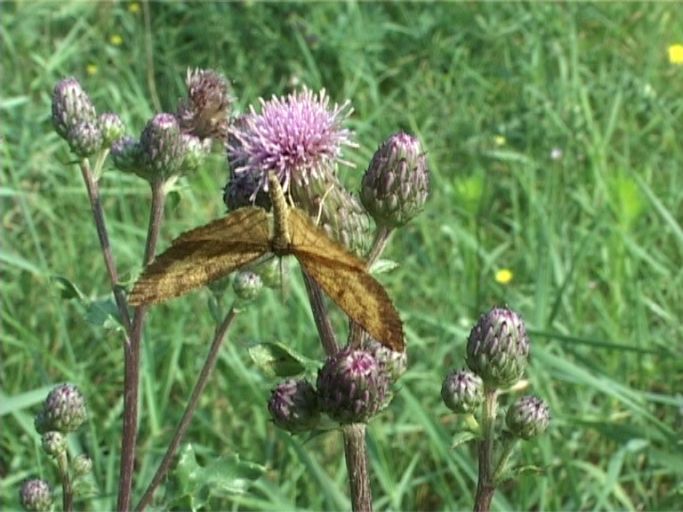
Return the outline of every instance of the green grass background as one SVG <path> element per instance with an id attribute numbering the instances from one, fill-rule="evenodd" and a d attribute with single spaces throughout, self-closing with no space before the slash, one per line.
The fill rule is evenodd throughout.
<path id="1" fill-rule="evenodd" d="M 345 183 L 354 190 L 377 145 L 399 128 L 419 136 L 428 154 L 433 188 L 424 213 L 396 234 L 386 254 L 401 267 L 380 277 L 402 312 L 411 366 L 391 407 L 370 424 L 368 445 L 377 510 L 451 510 L 472 508 L 477 461 L 472 446 L 450 447 L 460 422 L 440 403 L 440 383 L 448 368 L 462 366 L 466 337 L 477 316 L 494 305 L 506 304 L 523 314 L 533 339 L 528 390 L 547 399 L 554 419 L 547 435 L 522 447 L 519 462 L 544 468 L 501 486 L 493 504 L 496 510 L 671 510 L 683 507 L 682 399 L 683 207 L 683 67 L 668 62 L 667 45 L 683 42 L 683 9 L 674 3 L 528 4 L 365 4 L 151 3 L 149 20 L 123 2 L 26 2 L 0 4 L 2 81 L 0 90 L 2 195 L 2 328 L 0 350 L 0 509 L 15 508 L 20 481 L 33 474 L 55 480 L 54 470 L 42 453 L 31 420 L 50 386 L 66 380 L 77 384 L 87 396 L 91 418 L 72 444 L 92 455 L 99 496 L 89 507 L 97 511 L 114 507 L 122 405 L 122 360 L 119 333 L 89 325 L 78 302 L 62 300 L 50 277 L 64 275 L 91 297 L 106 297 L 108 286 L 80 173 L 49 122 L 52 85 L 63 76 L 77 75 L 101 111 L 118 111 L 136 135 L 153 112 L 176 109 L 187 67 L 212 67 L 233 80 L 239 112 L 262 97 L 289 92 L 296 83 L 326 89 L 335 101 L 351 100 L 356 111 L 350 122 L 361 147 L 345 154 L 357 167 L 342 171 Z M 311 357 L 322 356 L 301 283 L 294 278 L 287 294 L 267 293 L 236 321 L 187 437 L 204 461 L 236 453 L 269 469 L 244 495 L 213 500 L 209 508 L 276 510 L 349 508 L 341 439 L 335 432 L 306 441 L 286 435 L 270 424 L 264 402 L 275 381 L 257 371 L 246 350 L 255 342 L 280 340 Z M 199 370 L 213 330 L 205 290 L 155 308 L 148 320 L 144 344 L 137 491 L 149 480 Z M 103 182 L 103 199 L 116 259 L 125 280 L 139 272 L 149 195 L 144 182 L 108 169 Z M 184 181 L 179 200 L 168 205 L 161 247 L 179 232 L 223 214 L 220 190 L 228 173 L 219 151 L 198 174 Z M 497 269 L 510 268 L 515 278 L 506 286 L 493 279 Z M 562 159 L 550 159 L 553 148 L 562 150 Z"/>

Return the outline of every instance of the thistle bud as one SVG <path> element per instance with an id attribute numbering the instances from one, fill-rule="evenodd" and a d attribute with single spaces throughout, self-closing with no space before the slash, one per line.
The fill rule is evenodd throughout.
<path id="1" fill-rule="evenodd" d="M 50 510 L 53 502 L 52 492 L 48 484 L 44 480 L 38 479 L 34 479 L 24 482 L 20 491 L 20 501 L 25 510 L 33 512 L 42 512 Z"/>
<path id="2" fill-rule="evenodd" d="M 77 79 L 69 77 L 57 83 L 53 91 L 52 102 L 52 121 L 55 129 L 60 136 L 68 140 L 70 130 L 76 125 L 83 122 L 92 123 L 96 122 L 96 113 L 95 108 L 90 98 L 83 90 Z"/>
<path id="3" fill-rule="evenodd" d="M 526 440 L 541 434 L 547 429 L 550 421 L 550 413 L 548 405 L 541 399 L 534 396 L 527 395 L 520 398 L 508 409 L 506 416 L 506 424 L 509 430 L 516 436 Z"/>
<path id="4" fill-rule="evenodd" d="M 73 470 L 74 474 L 77 478 L 82 477 L 88 474 L 92 471 L 92 459 L 88 456 L 84 454 L 80 454 L 74 458 L 72 465 Z"/>
<path id="5" fill-rule="evenodd" d="M 233 210 L 242 207 L 255 205 L 270 210 L 270 200 L 267 193 L 260 188 L 260 178 L 253 173 L 247 172 L 232 172 L 229 180 L 224 189 L 223 200 L 229 210 Z"/>
<path id="6" fill-rule="evenodd" d="M 132 172 L 143 176 L 142 150 L 139 142 L 133 138 L 128 136 L 119 139 L 112 144 L 110 153 L 115 167 L 121 171 L 126 172 Z"/>
<path id="7" fill-rule="evenodd" d="M 483 400 L 483 380 L 474 373 L 464 370 L 452 370 L 446 377 L 443 382 L 441 390 L 441 395 L 445 405 L 455 413 L 465 414 L 474 412 Z"/>
<path id="8" fill-rule="evenodd" d="M 75 386 L 71 384 L 63 384 L 54 388 L 48 395 L 44 403 L 42 413 L 36 421 L 36 427 L 39 423 L 44 431 L 54 430 L 64 433 L 76 431 L 87 418 L 87 413 L 85 400 L 79 389 Z"/>
<path id="9" fill-rule="evenodd" d="M 87 157 L 94 154 L 102 148 L 103 141 L 101 132 L 96 122 L 83 121 L 76 124 L 70 128 L 66 138 L 71 150 L 79 157 Z"/>
<path id="10" fill-rule="evenodd" d="M 263 284 L 259 275 L 250 271 L 240 271 L 235 274 L 233 284 L 233 288 L 236 295 L 242 302 L 247 302 L 251 301 L 257 297 L 263 285 Z"/>
<path id="11" fill-rule="evenodd" d="M 511 385 L 521 378 L 527 365 L 530 347 L 528 338 L 524 324 L 520 316 L 511 310 L 503 308 L 494 308 L 486 314 L 481 316 L 478 322 L 472 330 L 469 336 L 467 346 L 467 365 L 474 372 L 479 375 L 487 386 L 494 387 L 505 387 Z"/>
<path id="12" fill-rule="evenodd" d="M 98 126 L 102 136 L 102 145 L 107 148 L 111 147 L 114 142 L 124 136 L 125 130 L 123 122 L 119 116 L 114 113 L 103 113 L 98 118 Z"/>
<path id="13" fill-rule="evenodd" d="M 66 440 L 63 434 L 57 431 L 48 431 L 42 435 L 41 442 L 43 450 L 51 457 L 56 457 L 64 453 L 66 449 Z"/>
<path id="14" fill-rule="evenodd" d="M 186 148 L 182 140 L 178 121 L 172 114 L 162 113 L 154 116 L 147 124 L 140 138 L 140 142 L 142 153 L 142 159 L 146 176 L 153 179 L 159 178 L 166 179 L 171 176 L 179 174 L 185 156 Z"/>
<path id="15" fill-rule="evenodd" d="M 181 166 L 184 172 L 192 172 L 198 170 L 201 166 L 209 150 L 208 144 L 202 143 L 200 139 L 192 135 L 183 133 L 181 136 L 181 144 L 183 147 L 184 160 Z"/>
<path id="16" fill-rule="evenodd" d="M 317 173 L 308 175 L 301 173 L 293 174 L 290 184 L 290 193 L 294 203 L 308 213 L 315 222 L 319 219 L 319 226 L 332 238 L 336 240 L 357 255 L 363 257 L 367 252 L 371 243 L 370 221 L 358 199 L 345 189 L 339 180 L 329 168 L 321 167 Z"/>
<path id="17" fill-rule="evenodd" d="M 381 372 L 385 373 L 392 383 L 396 382 L 406 371 L 408 362 L 407 355 L 407 351 L 398 352 L 394 351 L 371 338 L 366 338 L 363 345 L 364 350 L 373 356 L 379 367 Z"/>
<path id="18" fill-rule="evenodd" d="M 180 104 L 177 114 L 182 131 L 202 139 L 211 138 L 226 140 L 230 110 L 232 103 L 229 81 L 222 75 L 214 71 L 197 69 L 195 70 L 188 70 L 186 79 L 187 99 Z"/>
<path id="19" fill-rule="evenodd" d="M 320 408 L 317 394 L 312 385 L 306 380 L 287 379 L 279 384 L 273 391 L 268 402 L 268 409 L 275 425 L 292 433 L 301 432 L 314 429 L 320 421 Z"/>
<path id="20" fill-rule="evenodd" d="M 429 187 L 429 175 L 425 154 L 418 139 L 400 131 L 385 141 L 376 152 L 363 178 L 360 195 L 362 203 L 379 226 L 394 228 L 405 224 L 422 211 L 428 195 Z"/>
<path id="21" fill-rule="evenodd" d="M 280 289 L 282 286 L 284 277 L 287 272 L 287 267 L 283 266 L 281 258 L 270 258 L 252 267 L 253 271 L 260 276 L 264 286 L 273 289 Z"/>
<path id="22" fill-rule="evenodd" d="M 327 358 L 323 368 L 319 371 L 317 381 L 318 394 L 323 412 L 327 413 L 333 420 L 343 424 L 366 422 L 384 406 L 389 388 L 389 379 L 380 369 L 373 356 L 363 350 L 355 350 L 347 348 Z"/>

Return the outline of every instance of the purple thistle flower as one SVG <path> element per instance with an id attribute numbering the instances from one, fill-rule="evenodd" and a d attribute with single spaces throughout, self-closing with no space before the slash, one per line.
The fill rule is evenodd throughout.
<path id="1" fill-rule="evenodd" d="M 317 177 L 323 169 L 337 162 L 353 165 L 341 158 L 341 146 L 358 147 L 352 140 L 352 131 L 342 127 L 342 122 L 353 112 L 349 101 L 331 106 L 325 89 L 316 94 L 305 88 L 284 98 L 275 96 L 269 101 L 260 100 L 262 110 L 258 115 L 253 108 L 234 125 L 227 143 L 228 157 L 234 173 L 256 173 L 261 188 L 267 191 L 267 174 L 274 170 L 286 191 L 294 174 L 298 173 L 307 183 L 309 176 Z"/>

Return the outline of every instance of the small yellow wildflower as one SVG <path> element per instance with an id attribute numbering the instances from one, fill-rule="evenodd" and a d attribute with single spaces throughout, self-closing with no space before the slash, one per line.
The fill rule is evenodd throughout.
<path id="1" fill-rule="evenodd" d="M 140 10 L 140 4 L 137 2 L 133 2 L 128 5 L 128 10 L 129 12 L 134 14 L 139 12 Z"/>
<path id="2" fill-rule="evenodd" d="M 669 46 L 668 50 L 668 54 L 670 63 L 679 65 L 683 65 L 683 44 L 674 44 Z"/>
<path id="3" fill-rule="evenodd" d="M 123 42 L 123 38 L 118 34 L 113 34 L 110 38 L 110 43 L 115 46 L 121 46 Z"/>
<path id="4" fill-rule="evenodd" d="M 495 275 L 495 280 L 499 283 L 505 285 L 511 282 L 514 276 L 512 271 L 504 268 L 497 271 Z"/>
<path id="5" fill-rule="evenodd" d="M 502 135 L 496 135 L 494 138 L 494 144 L 499 147 L 505 145 L 506 143 L 506 138 Z"/>
<path id="6" fill-rule="evenodd" d="M 86 73 L 91 76 L 96 75 L 98 72 L 98 66 L 95 64 L 91 64 L 93 63 L 86 65 Z"/>

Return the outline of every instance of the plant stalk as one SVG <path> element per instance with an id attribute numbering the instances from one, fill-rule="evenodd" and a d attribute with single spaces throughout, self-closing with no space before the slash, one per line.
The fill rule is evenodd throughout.
<path id="1" fill-rule="evenodd" d="M 477 487 L 473 512 L 489 512 L 495 489 L 495 483 L 493 477 L 493 443 L 495 432 L 495 425 L 497 402 L 497 389 L 485 387 L 484 414 L 482 420 L 482 430 L 484 434 L 483 438 L 479 443 L 479 471 Z"/>
<path id="2" fill-rule="evenodd" d="M 372 512 L 372 495 L 369 478 L 368 463 L 365 441 L 366 427 L 365 423 L 357 423 L 344 426 L 343 431 L 345 455 L 347 470 L 349 477 L 350 492 L 353 512 Z"/>
<path id="3" fill-rule="evenodd" d="M 233 305 L 221 323 L 216 329 L 210 349 L 182 417 L 177 427 L 173 438 L 153 478 L 136 507 L 135 511 L 142 511 L 149 505 L 153 497 L 154 492 L 166 475 L 170 467 L 176 451 L 186 433 L 198 404 L 200 396 L 205 388 L 218 357 L 220 349 L 231 324 L 239 311 Z"/>
<path id="4" fill-rule="evenodd" d="M 324 301 L 322 291 L 317 283 L 302 269 L 302 273 L 304 280 L 314 318 L 321 342 L 325 351 L 328 356 L 334 355 L 339 349 L 334 331 L 331 324 Z"/>

